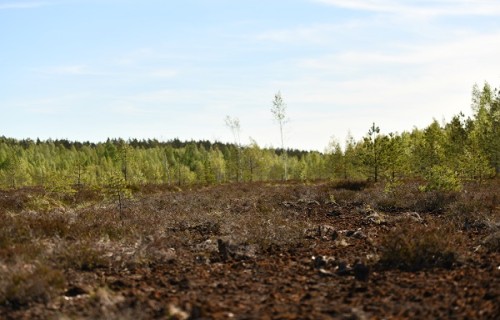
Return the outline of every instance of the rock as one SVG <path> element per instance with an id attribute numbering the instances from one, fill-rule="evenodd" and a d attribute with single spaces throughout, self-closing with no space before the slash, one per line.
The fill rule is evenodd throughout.
<path id="1" fill-rule="evenodd" d="M 482 241 L 482 245 L 487 248 L 488 251 L 493 252 L 500 252 L 500 231 L 498 231 L 493 233 L 488 236 Z"/>
<path id="2" fill-rule="evenodd" d="M 333 226 L 328 225 L 324 224 L 326 225 L 322 225 L 318 226 L 317 231 L 317 236 L 326 240 L 335 240 L 337 239 L 339 235 L 337 231 Z"/>
<path id="3" fill-rule="evenodd" d="M 325 269 L 321 268 L 318 271 L 321 276 L 330 276 L 328 277 L 334 276 L 334 273 Z"/>
<path id="4" fill-rule="evenodd" d="M 240 244 L 234 243 L 230 241 L 226 241 L 219 238 L 217 241 L 218 252 L 220 257 L 222 261 L 226 261 L 230 258 L 237 260 L 243 260 L 252 259 L 256 258 L 257 254 L 257 246 L 249 244 Z"/>
<path id="5" fill-rule="evenodd" d="M 335 262 L 335 257 L 331 256 L 314 256 L 310 259 L 312 259 L 313 265 L 314 268 L 317 269 L 323 268 Z"/>
<path id="6" fill-rule="evenodd" d="M 386 220 L 384 215 L 380 213 L 374 211 L 366 217 L 363 219 L 367 222 L 379 225 L 386 224 Z"/>
<path id="7" fill-rule="evenodd" d="M 354 264 L 353 270 L 355 279 L 359 281 L 368 281 L 370 272 L 370 270 L 369 266 L 365 265 L 364 263 L 358 262 Z"/>
<path id="8" fill-rule="evenodd" d="M 343 276 L 350 274 L 351 270 L 350 266 L 345 262 L 341 261 L 342 262 L 339 262 L 336 268 L 336 274 Z"/>
<path id="9" fill-rule="evenodd" d="M 329 217 L 340 217 L 341 215 L 342 214 L 340 210 L 333 210 L 329 212 L 326 215 Z"/>
<path id="10" fill-rule="evenodd" d="M 346 236 L 348 237 L 352 237 L 358 239 L 366 239 L 367 237 L 367 236 L 360 228 L 355 231 L 351 230 L 350 230 L 346 232 Z"/>
<path id="11" fill-rule="evenodd" d="M 336 241 L 335 240 L 335 245 L 341 247 L 346 247 L 350 245 L 345 239 L 341 239 Z"/>
<path id="12" fill-rule="evenodd" d="M 169 304 L 167 309 L 168 311 L 169 320 L 170 319 L 182 320 L 186 320 L 189 318 L 189 314 L 178 307 L 172 304 Z"/>

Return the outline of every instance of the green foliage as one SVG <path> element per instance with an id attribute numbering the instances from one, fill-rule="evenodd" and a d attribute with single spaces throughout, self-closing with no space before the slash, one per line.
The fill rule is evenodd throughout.
<path id="1" fill-rule="evenodd" d="M 68 195 L 72 195 L 76 193 L 76 191 L 73 186 L 73 182 L 70 177 L 54 173 L 50 173 L 45 179 L 44 187 L 47 192 L 56 195 L 61 196 Z"/>
<path id="2" fill-rule="evenodd" d="M 382 164 L 382 152 L 383 148 L 382 146 L 384 137 L 380 135 L 380 128 L 373 123 L 371 128 L 369 129 L 368 134 L 364 139 L 364 149 L 365 147 L 364 160 L 365 164 L 370 168 L 371 172 L 371 176 L 376 183 L 379 177 L 379 172 L 381 168 Z"/>
<path id="3" fill-rule="evenodd" d="M 129 199 L 132 195 L 131 191 L 128 186 L 123 176 L 117 173 L 116 173 L 109 176 L 104 187 L 104 191 L 108 199 L 112 200 L 117 204 L 121 217 L 123 217 L 123 211 L 126 199 Z"/>
<path id="4" fill-rule="evenodd" d="M 109 177 L 111 173 L 119 173 L 128 185 L 153 184 L 163 184 L 182 186 L 197 184 L 217 184 L 233 181 L 261 181 L 291 179 L 307 181 L 319 179 L 370 179 L 374 181 L 394 181 L 408 177 L 428 179 L 428 190 L 459 190 L 459 181 L 482 180 L 498 175 L 500 168 L 500 91 L 492 89 L 487 83 L 481 88 L 474 86 L 472 96 L 473 118 L 467 118 L 462 114 L 453 117 L 450 122 L 440 124 L 435 120 L 424 129 L 414 129 L 410 132 L 383 134 L 374 122 L 364 139 L 357 141 L 349 134 L 342 149 L 338 141 L 332 141 L 325 153 L 285 149 L 283 142 L 283 126 L 287 123 L 286 106 L 280 93 L 275 94 L 271 111 L 280 128 L 282 144 L 280 149 L 262 148 L 253 140 L 248 146 L 241 145 L 239 138 L 240 124 L 237 118 L 226 118 L 226 123 L 234 134 L 235 142 L 231 144 L 172 140 L 167 142 L 160 142 L 156 140 L 108 140 L 104 143 L 72 142 L 65 140 L 49 140 L 45 141 L 17 140 L 0 137 L 0 188 L 16 188 L 26 186 L 44 186 L 48 193 L 70 195 L 86 185 L 95 186 L 110 185 Z"/>
<path id="5" fill-rule="evenodd" d="M 423 191 L 459 191 L 462 189 L 462 185 L 457 173 L 447 167 L 439 165 L 435 165 L 427 172 L 426 176 L 427 186 L 423 187 Z"/>

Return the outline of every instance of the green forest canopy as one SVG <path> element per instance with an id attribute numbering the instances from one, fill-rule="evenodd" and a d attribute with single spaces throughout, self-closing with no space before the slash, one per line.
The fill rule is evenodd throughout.
<path id="1" fill-rule="evenodd" d="M 102 143 L 76 142 L 65 140 L 34 141 L 29 139 L 22 140 L 0 137 L 0 187 L 13 188 L 21 186 L 45 186 L 49 188 L 68 187 L 73 188 L 84 185 L 101 186 L 117 175 L 128 184 L 143 184 L 148 183 L 177 185 L 221 183 L 235 181 L 263 181 L 285 179 L 285 170 L 281 155 L 284 150 L 278 149 L 260 148 L 255 141 L 246 146 L 216 142 L 202 141 L 183 142 L 176 139 L 166 142 L 154 140 L 108 140 Z M 287 178 L 301 180 L 332 179 L 365 179 L 389 181 L 393 182 L 403 178 L 423 178 L 428 181 L 427 188 L 457 189 L 464 180 L 481 180 L 499 175 L 500 167 L 500 91 L 485 83 L 483 87 L 474 86 L 472 94 L 472 117 L 467 118 L 461 113 L 455 116 L 447 123 L 440 124 L 435 120 L 423 130 L 415 128 L 409 132 L 383 134 L 375 122 L 362 140 L 356 141 L 350 136 L 342 147 L 338 141 L 332 141 L 325 153 L 287 150 Z"/>

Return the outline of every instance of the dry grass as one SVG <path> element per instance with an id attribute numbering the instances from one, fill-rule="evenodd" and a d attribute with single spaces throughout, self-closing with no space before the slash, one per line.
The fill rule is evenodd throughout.
<path id="1" fill-rule="evenodd" d="M 499 220 L 498 199 L 494 196 L 500 188 L 498 181 L 475 187 L 465 186 L 461 193 L 421 192 L 415 182 L 404 183 L 388 191 L 383 186 L 353 181 L 307 185 L 290 182 L 285 184 L 259 183 L 238 184 L 207 187 L 199 186 L 192 190 L 158 186 L 137 187 L 133 200 L 128 201 L 122 216 L 113 204 L 104 202 L 97 190 L 82 189 L 66 198 L 58 196 L 53 199 L 39 188 L 0 192 L 0 303 L 11 308 L 20 308 L 35 302 L 47 302 L 66 288 L 68 272 L 94 272 L 100 269 L 120 271 L 169 263 L 181 258 L 186 252 L 204 262 L 224 262 L 229 259 L 251 259 L 256 256 L 303 247 L 307 242 L 306 231 L 316 227 L 315 221 L 321 221 L 333 207 L 343 212 L 355 212 L 355 208 L 369 206 L 384 213 L 417 212 L 442 217 L 439 223 L 425 225 L 414 221 L 399 220 L 378 242 L 380 253 L 379 267 L 411 271 L 438 267 L 451 268 L 457 263 L 458 245 L 463 240 L 459 231 L 473 228 L 484 231 L 483 239 L 498 231 Z M 492 243 L 497 246 L 497 236 Z M 499 247 L 492 246 L 494 252 Z"/>
<path id="2" fill-rule="evenodd" d="M 16 264 L 8 266 L 0 266 L 0 305 L 8 305 L 15 309 L 26 305 L 32 302 L 48 302 L 53 296 L 61 291 L 65 285 L 65 279 L 61 272 L 41 263 L 37 263 L 29 264 L 20 262 Z"/>
<path id="3" fill-rule="evenodd" d="M 451 268 L 457 262 L 458 250 L 463 239 L 461 235 L 449 227 L 440 225 L 428 225 L 418 224 L 410 220 L 402 221 L 382 238 L 380 246 L 380 258 L 379 265 L 385 268 L 395 268 L 407 271 L 415 271 L 434 267 Z"/>

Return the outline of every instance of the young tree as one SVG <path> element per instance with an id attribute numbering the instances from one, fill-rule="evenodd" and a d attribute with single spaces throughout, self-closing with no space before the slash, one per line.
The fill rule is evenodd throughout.
<path id="1" fill-rule="evenodd" d="M 129 143 L 122 139 L 120 139 L 118 143 L 116 158 L 121 164 L 121 171 L 123 175 L 125 182 L 127 182 L 128 183 L 130 176 L 129 170 L 131 161 L 133 156 L 133 149 L 130 145 Z"/>
<path id="2" fill-rule="evenodd" d="M 105 193 L 108 198 L 116 203 L 119 210 L 120 218 L 123 221 L 123 213 L 125 201 L 126 199 L 131 197 L 132 193 L 128 187 L 123 175 L 116 172 L 109 175 L 107 179 L 105 186 L 104 184 L 104 189 Z"/>
<path id="3" fill-rule="evenodd" d="M 349 131 L 346 137 L 344 152 L 342 170 L 343 168 L 343 177 L 345 181 L 352 178 L 355 170 L 358 165 L 359 160 L 359 156 L 356 149 L 356 143 L 353 136 Z M 356 176 L 358 175 L 360 174 L 356 174 Z"/>
<path id="4" fill-rule="evenodd" d="M 239 119 L 237 117 L 233 118 L 229 117 L 231 116 L 226 116 L 225 121 L 226 125 L 231 131 L 233 135 L 235 143 L 237 149 L 236 166 L 236 182 L 240 182 L 242 174 L 241 165 L 241 147 L 240 134 L 241 130 L 240 123 Z"/>
<path id="5" fill-rule="evenodd" d="M 500 172 L 500 96 L 500 92 L 497 90 L 492 90 L 488 83 L 485 83 L 482 90 L 478 89 L 476 84 L 473 89 L 472 106 L 474 113 L 474 126 L 472 134 L 475 136 L 480 147 L 486 155 L 491 165 L 495 170 L 497 176 Z"/>
<path id="6" fill-rule="evenodd" d="M 88 164 L 89 166 L 89 161 L 82 156 L 81 154 L 77 153 L 76 156 L 77 158 L 73 160 L 72 167 L 73 173 L 75 180 L 76 187 L 79 189 L 83 186 L 83 178 L 87 170 Z"/>
<path id="7" fill-rule="evenodd" d="M 288 121 L 286 114 L 286 105 L 281 95 L 281 91 L 277 91 L 279 92 L 275 94 L 274 100 L 272 102 L 272 106 L 271 111 L 273 115 L 275 120 L 279 123 L 281 142 L 281 147 L 283 152 L 282 154 L 284 165 L 284 179 L 287 180 L 288 178 L 287 157 L 287 153 L 285 149 L 284 142 L 283 127 Z"/>
<path id="8" fill-rule="evenodd" d="M 336 138 L 332 136 L 325 151 L 327 171 L 327 173 L 330 179 L 335 179 L 341 177 L 344 170 L 343 167 L 344 162 L 343 161 L 343 152 L 339 142 Z"/>
<path id="9" fill-rule="evenodd" d="M 373 123 L 371 127 L 368 132 L 368 136 L 364 140 L 367 151 L 365 161 L 368 166 L 372 168 L 374 181 L 376 182 L 378 181 L 380 166 L 381 168 L 381 145 L 380 128 Z"/>
<path id="10" fill-rule="evenodd" d="M 384 165 L 386 168 L 388 177 L 391 182 L 395 181 L 398 172 L 403 172 L 405 166 L 404 164 L 406 160 L 405 157 L 406 154 L 404 146 L 404 139 L 402 135 L 395 134 L 390 132 L 389 135 L 383 139 L 384 144 L 383 149 L 384 157 Z"/>
<path id="11" fill-rule="evenodd" d="M 244 149 L 244 160 L 245 164 L 244 166 L 245 170 L 245 174 L 246 180 L 253 181 L 259 180 L 259 176 L 262 176 L 258 172 L 264 164 L 262 161 L 262 153 L 260 148 L 257 143 L 254 139 L 250 138 L 251 142 L 249 146 Z"/>

